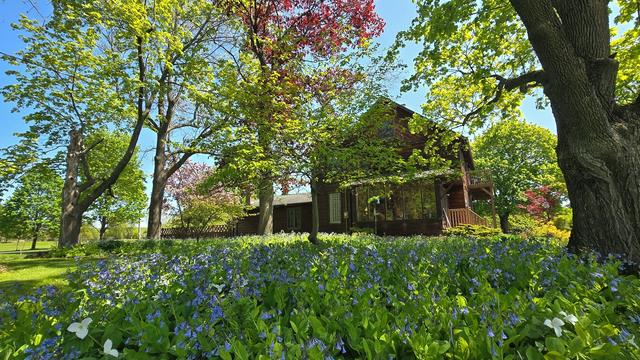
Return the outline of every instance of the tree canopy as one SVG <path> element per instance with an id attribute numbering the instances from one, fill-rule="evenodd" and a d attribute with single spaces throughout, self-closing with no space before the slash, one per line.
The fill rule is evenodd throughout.
<path id="1" fill-rule="evenodd" d="M 518 205 L 522 205 L 526 200 L 525 191 L 543 186 L 548 186 L 566 192 L 563 178 L 557 163 L 555 149 L 557 142 L 556 136 L 547 129 L 526 122 L 522 120 L 505 120 L 490 127 L 474 141 L 473 146 L 475 157 L 476 167 L 490 169 L 492 173 L 496 194 L 495 201 L 497 213 L 500 217 L 503 230 L 508 231 L 508 217 L 518 209 Z"/>

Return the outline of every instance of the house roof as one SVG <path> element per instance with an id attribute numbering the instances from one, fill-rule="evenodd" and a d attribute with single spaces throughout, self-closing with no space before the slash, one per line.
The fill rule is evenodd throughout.
<path id="1" fill-rule="evenodd" d="M 278 195 L 274 196 L 273 206 L 285 206 L 299 204 L 312 203 L 311 193 L 300 193 L 296 194 Z M 251 199 L 251 206 L 257 207 L 259 204 L 259 200 L 255 199 Z"/>

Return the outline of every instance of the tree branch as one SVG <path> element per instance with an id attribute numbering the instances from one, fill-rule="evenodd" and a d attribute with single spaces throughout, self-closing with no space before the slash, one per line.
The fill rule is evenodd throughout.
<path id="1" fill-rule="evenodd" d="M 498 102 L 502 96 L 504 91 L 512 91 L 518 88 L 521 92 L 525 92 L 531 88 L 539 86 L 542 86 L 545 80 L 545 74 L 543 70 L 535 70 L 517 77 L 508 79 L 496 74 L 492 75 L 491 77 L 495 78 L 498 82 L 496 91 L 493 96 L 485 96 L 483 99 L 482 104 L 472 111 L 464 116 L 462 123 L 462 126 L 466 126 L 469 121 L 479 114 L 486 108 Z"/>

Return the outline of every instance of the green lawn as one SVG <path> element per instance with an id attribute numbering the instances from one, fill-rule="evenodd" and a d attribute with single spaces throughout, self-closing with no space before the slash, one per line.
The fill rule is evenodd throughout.
<path id="1" fill-rule="evenodd" d="M 0 254 L 0 290 L 9 290 L 27 294 L 33 288 L 45 285 L 54 285 L 63 287 L 67 285 L 65 274 L 71 269 L 75 267 L 74 259 L 66 258 L 57 259 L 43 258 L 28 259 L 25 255 L 13 254 Z"/>
<path id="2" fill-rule="evenodd" d="M 0 253 L 4 252 L 25 251 L 30 251 L 31 245 L 31 241 L 15 241 L 4 242 L 0 242 Z M 39 241 L 37 243 L 36 250 L 44 250 L 48 249 L 57 245 L 56 241 Z"/>

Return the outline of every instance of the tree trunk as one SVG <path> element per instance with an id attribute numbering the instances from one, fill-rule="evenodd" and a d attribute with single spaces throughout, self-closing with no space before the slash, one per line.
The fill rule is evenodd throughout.
<path id="1" fill-rule="evenodd" d="M 258 190 L 259 206 L 258 233 L 260 235 L 271 235 L 273 232 L 273 207 L 274 191 L 273 184 L 269 176 L 264 179 L 261 183 Z"/>
<path id="2" fill-rule="evenodd" d="M 80 163 L 80 157 L 83 147 L 83 141 L 82 136 L 78 130 L 73 130 L 69 132 L 70 140 L 67 150 L 66 161 L 66 171 L 62 196 L 62 208 L 60 234 L 59 245 L 65 247 L 73 246 L 78 243 L 81 224 L 82 213 L 78 213 L 79 211 L 78 200 L 80 192 L 78 184 L 78 174 Z"/>
<path id="3" fill-rule="evenodd" d="M 99 240 L 102 241 L 104 240 L 105 235 L 108 225 L 106 218 L 102 217 L 101 216 L 100 223 L 99 236 Z"/>
<path id="4" fill-rule="evenodd" d="M 317 180 L 313 179 L 311 181 L 312 212 L 312 226 L 311 231 L 308 238 L 311 243 L 316 244 L 318 243 L 319 221 L 318 195 L 317 190 Z"/>
<path id="5" fill-rule="evenodd" d="M 640 147 L 637 142 L 633 143 L 620 138 L 617 143 L 611 143 L 607 150 L 595 146 L 597 157 L 587 147 L 577 146 L 574 140 L 569 148 L 564 140 L 558 148 L 559 162 L 567 181 L 567 187 L 573 210 L 573 227 L 569 243 L 569 251 L 576 252 L 587 249 L 594 250 L 605 256 L 609 254 L 624 254 L 629 261 L 640 262 L 640 183 L 637 179 L 640 175 Z"/>
<path id="6" fill-rule="evenodd" d="M 632 104 L 621 106 L 614 102 L 618 64 L 611 53 L 610 44 L 608 1 L 590 1 L 510 0 L 528 30 L 528 37 L 544 70 L 545 79 L 543 83 L 545 95 L 549 98 L 558 130 L 558 161 L 565 178 L 574 216 L 573 228 L 569 243 L 570 251 L 594 250 L 605 256 L 611 253 L 622 254 L 630 262 L 640 263 L 640 110 L 640 97 Z"/>
<path id="7" fill-rule="evenodd" d="M 500 227 L 503 233 L 507 234 L 510 233 L 509 215 L 508 213 L 506 214 L 501 214 L 499 215 Z"/>
<path id="8" fill-rule="evenodd" d="M 37 225 L 34 230 L 33 235 L 31 247 L 31 250 L 36 250 L 37 240 L 38 242 L 38 237 L 40 229 L 40 225 Z"/>
<path id="9" fill-rule="evenodd" d="M 157 135 L 156 148 L 154 160 L 154 170 L 148 217 L 147 238 L 150 239 L 160 239 L 161 233 L 161 220 L 164 197 L 164 193 L 167 181 L 167 176 L 165 168 L 166 164 L 166 143 L 167 131 L 163 128 L 158 130 Z"/>

